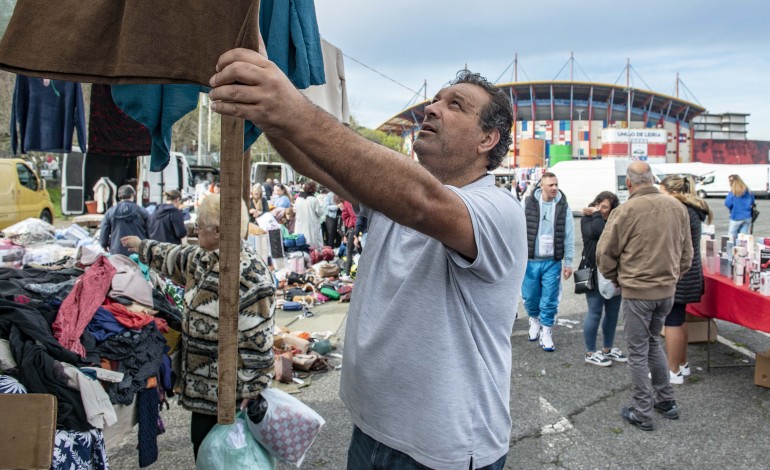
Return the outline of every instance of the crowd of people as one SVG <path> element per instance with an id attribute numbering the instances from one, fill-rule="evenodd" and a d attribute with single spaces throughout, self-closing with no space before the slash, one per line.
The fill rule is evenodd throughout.
<path id="1" fill-rule="evenodd" d="M 255 52 L 238 49 L 223 54 L 211 82 L 212 109 L 220 114 L 239 116 L 258 125 L 289 164 L 310 180 L 301 186 L 269 179 L 254 186 L 243 216 L 254 222 L 269 213 L 290 232 L 303 234 L 311 248 L 345 246 L 347 274 L 353 270 L 353 252 L 369 242 L 357 266 L 356 288 L 348 314 L 340 393 L 354 424 L 348 452 L 348 468 L 393 468 L 502 469 L 506 463 L 511 427 L 510 399 L 513 326 L 520 292 L 529 321 L 528 339 L 550 354 L 557 350 L 554 331 L 563 285 L 573 275 L 575 229 L 567 195 L 559 190 L 557 175 L 547 171 L 519 202 L 511 190 L 500 190 L 491 174 L 508 152 L 513 118 L 509 97 L 483 77 L 464 70 L 425 107 L 425 117 L 414 145 L 420 163 L 362 138 L 302 97 L 273 63 Z M 672 385 L 681 383 L 689 373 L 684 307 L 703 295 L 699 250 L 700 224 L 712 217 L 707 204 L 695 195 L 689 179 L 673 175 L 655 186 L 649 164 L 633 161 L 626 171 L 630 199 L 621 205 L 616 194 L 602 191 L 582 212 L 581 229 L 584 245 L 578 269 L 591 269 L 592 287 L 586 294 L 587 313 L 584 321 L 585 363 L 600 366 L 627 362 L 632 384 L 630 405 L 620 410 L 621 419 L 645 431 L 653 430 L 653 410 L 670 420 L 680 417 Z M 206 257 L 219 246 L 217 221 L 198 226 L 214 238 L 200 252 L 147 241 L 148 234 L 115 230 L 130 210 L 137 225 L 148 218 L 125 191 L 106 225 L 101 244 L 113 251 L 124 249 L 140 252 L 141 259 L 184 282 L 200 283 L 189 262 Z M 248 399 L 269 381 L 268 356 L 250 377 L 261 382 L 254 387 L 239 384 L 240 398 Z M 745 203 L 736 178 L 730 207 L 736 233 L 743 229 Z M 267 326 L 272 290 L 256 278 L 255 288 L 263 287 L 259 327 Z M 425 353 L 434 350 L 449 358 L 439 370 L 429 361 L 402 361 Z M 193 422 L 193 439 L 198 442 L 213 422 L 211 417 Z M 615 345 L 615 333 L 622 312 L 627 354 Z M 598 287 L 601 279 L 613 286 L 615 295 L 605 296 Z M 664 324 L 671 328 L 664 347 L 659 335 Z M 191 410 L 210 415 L 214 405 Z M 176 235 L 172 227 L 152 232 Z M 411 188 L 399 194 L 392 190 L 396 185 Z M 256 273 L 264 273 L 261 262 L 254 261 Z M 601 326 L 602 348 L 596 347 Z M 170 217 L 154 224 L 173 223 Z"/>

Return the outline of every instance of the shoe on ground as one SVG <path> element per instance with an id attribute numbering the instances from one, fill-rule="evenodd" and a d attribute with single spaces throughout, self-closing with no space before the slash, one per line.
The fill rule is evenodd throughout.
<path id="1" fill-rule="evenodd" d="M 670 383 L 673 384 L 680 385 L 684 383 L 684 376 L 680 369 L 680 371 L 676 373 L 674 373 L 669 370 Z"/>
<path id="2" fill-rule="evenodd" d="M 601 351 L 596 351 L 591 354 L 585 356 L 585 362 L 591 364 L 603 367 L 607 367 L 612 365 L 612 361 L 608 359 L 603 355 Z"/>
<path id="3" fill-rule="evenodd" d="M 621 350 L 617 348 L 613 348 L 608 352 L 602 352 L 603 356 L 608 359 L 616 362 L 620 362 L 624 363 L 628 360 L 627 356 L 623 354 Z"/>
<path id="4" fill-rule="evenodd" d="M 540 333 L 540 345 L 544 351 L 553 352 L 555 348 L 552 336 L 552 327 L 547 326 L 543 326 Z"/>
<path id="5" fill-rule="evenodd" d="M 691 370 L 689 365 L 689 361 L 683 365 L 680 365 L 680 373 L 685 377 L 687 377 L 691 375 Z"/>
<path id="6" fill-rule="evenodd" d="M 632 407 L 623 407 L 621 411 L 621 416 L 623 420 L 632 425 L 644 431 L 653 431 L 653 425 L 652 420 L 643 421 L 636 416 L 636 410 Z"/>
<path id="7" fill-rule="evenodd" d="M 541 323 L 539 318 L 529 316 L 529 328 L 528 337 L 529 341 L 535 341 L 539 338 L 541 330 Z"/>
<path id="8" fill-rule="evenodd" d="M 662 416 L 668 419 L 675 420 L 679 418 L 678 408 L 676 404 L 675 400 L 670 400 L 657 403 L 654 406 L 655 411 L 659 412 Z"/>

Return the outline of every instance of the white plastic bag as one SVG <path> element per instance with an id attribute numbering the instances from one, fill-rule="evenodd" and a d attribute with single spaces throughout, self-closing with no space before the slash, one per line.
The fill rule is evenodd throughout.
<path id="1" fill-rule="evenodd" d="M 53 242 L 55 239 L 55 228 L 50 224 L 40 219 L 32 218 L 28 218 L 2 230 L 4 236 L 17 245 L 28 246 L 36 244 Z"/>
<path id="2" fill-rule="evenodd" d="M 596 271 L 597 275 L 597 281 L 599 293 L 606 299 L 610 299 L 616 296 L 621 294 L 621 288 L 613 283 L 602 276 L 601 272 L 597 269 Z"/>
<path id="3" fill-rule="evenodd" d="M 319 414 L 296 398 L 278 389 L 269 388 L 260 392 L 268 404 L 267 412 L 260 423 L 254 423 L 248 420 L 249 429 L 258 442 L 274 457 L 283 462 L 299 467 L 325 421 Z"/>

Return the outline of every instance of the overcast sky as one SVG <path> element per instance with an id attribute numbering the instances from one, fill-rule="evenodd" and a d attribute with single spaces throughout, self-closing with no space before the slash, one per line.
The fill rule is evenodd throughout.
<path id="1" fill-rule="evenodd" d="M 516 52 L 519 58 L 519 81 L 569 80 L 569 65 L 559 74 L 573 50 L 575 59 L 574 80 L 625 84 L 624 68 L 628 57 L 632 63 L 632 86 L 673 96 L 677 71 L 687 90 L 680 86 L 680 98 L 699 103 L 711 113 L 734 112 L 749 113 L 749 139 L 770 140 L 770 3 L 766 0 L 736 0 L 729 2 L 710 0 L 647 0 L 643 2 L 550 0 L 546 2 L 474 0 L 391 0 L 385 1 L 339 0 L 315 0 L 315 4 L 321 35 L 348 55 L 417 92 L 427 79 L 428 98 L 465 66 L 491 80 L 506 83 L 513 81 L 511 64 Z M 413 102 L 413 93 L 346 57 L 345 66 L 351 112 L 362 125 L 375 128 Z"/>

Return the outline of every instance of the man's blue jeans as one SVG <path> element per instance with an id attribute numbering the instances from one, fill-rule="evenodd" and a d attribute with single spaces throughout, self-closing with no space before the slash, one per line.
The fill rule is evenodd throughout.
<path id="1" fill-rule="evenodd" d="M 551 260 L 528 260 L 522 288 L 522 296 L 525 308 L 529 316 L 539 318 L 542 325 L 550 327 L 554 325 L 555 317 L 557 312 L 560 292 L 562 265 L 561 261 Z"/>
<path id="2" fill-rule="evenodd" d="M 347 470 L 430 470 L 429 468 L 416 461 L 406 454 L 382 444 L 364 433 L 355 425 L 348 452 Z M 503 455 L 497 462 L 477 470 L 503 470 L 507 455 Z M 473 469 L 472 465 L 469 469 Z"/>

